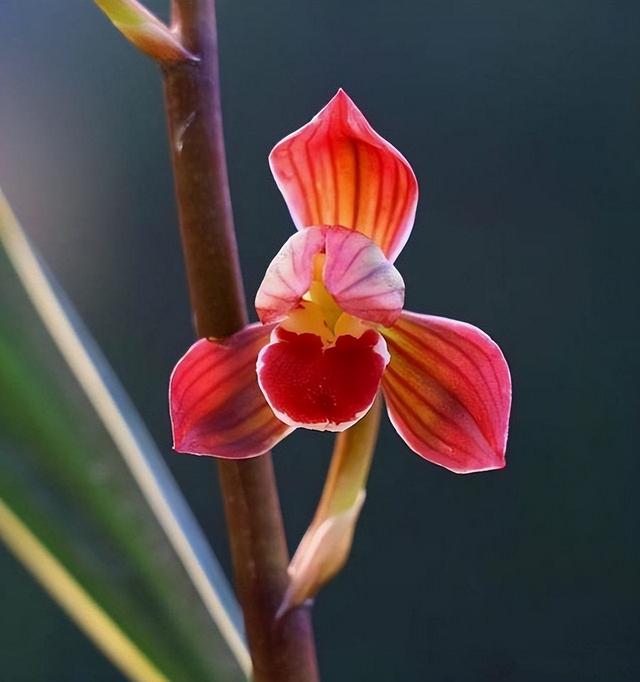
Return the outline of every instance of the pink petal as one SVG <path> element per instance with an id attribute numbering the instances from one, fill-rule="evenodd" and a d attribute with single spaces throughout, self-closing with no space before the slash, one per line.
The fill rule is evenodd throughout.
<path id="1" fill-rule="evenodd" d="M 404 300 L 404 283 L 397 269 L 390 263 L 376 244 L 360 233 L 341 227 L 311 227 L 293 235 L 285 244 L 269 266 L 256 297 L 256 309 L 261 321 L 265 324 L 281 320 L 298 305 L 303 295 L 309 290 L 313 277 L 313 261 L 315 254 L 326 253 L 322 274 L 324 284 L 339 306 L 346 312 L 361 319 L 389 326 L 399 317 Z"/>
<path id="2" fill-rule="evenodd" d="M 177 364 L 171 376 L 169 393 L 171 417 L 175 449 L 179 452 L 237 459 L 251 457 L 265 453 L 293 430 L 276 418 L 257 384 L 256 362 L 259 351 L 268 341 L 273 328 L 254 324 L 222 341 L 203 339 L 197 341 Z"/>
<path id="3" fill-rule="evenodd" d="M 389 360 L 384 339 L 374 329 L 368 329 L 358 338 L 351 335 L 339 336 L 333 346 L 325 348 L 319 336 L 311 333 L 297 334 L 277 327 L 272 336 L 272 342 L 261 350 L 258 361 L 258 375 L 260 386 L 275 414 L 286 424 L 316 430 L 343 431 L 364 416 L 374 402 L 385 367 Z"/>
<path id="4" fill-rule="evenodd" d="M 384 332 L 392 359 L 383 377 L 383 389 L 391 421 L 410 448 L 423 457 L 457 473 L 466 473 L 505 467 L 505 454 L 511 398 L 511 383 L 509 370 L 501 350 L 484 332 L 468 324 L 444 318 L 404 312 L 397 323 Z"/>
<path id="5" fill-rule="evenodd" d="M 338 225 L 359 231 L 375 241 L 391 261 L 395 260 L 408 238 L 413 225 L 418 197 L 417 181 L 409 163 L 394 147 L 375 132 L 352 101 L 343 90 L 339 90 L 332 100 L 307 124 L 278 143 L 269 156 L 271 169 L 298 229 L 316 225 Z"/>
<path id="6" fill-rule="evenodd" d="M 264 324 L 280 321 L 293 309 L 297 306 L 304 294 L 309 290 L 313 277 L 313 257 L 325 249 L 324 231 L 320 228 L 313 228 L 295 234 L 288 239 L 268 267 L 256 296 L 255 305 L 258 316 Z"/>
<path id="7" fill-rule="evenodd" d="M 392 325 L 400 315 L 404 301 L 404 282 L 399 272 L 385 256 L 377 245 L 360 233 L 339 228 L 326 229 L 326 256 L 323 275 L 325 286 L 343 310 L 358 318 L 388 326 Z"/>

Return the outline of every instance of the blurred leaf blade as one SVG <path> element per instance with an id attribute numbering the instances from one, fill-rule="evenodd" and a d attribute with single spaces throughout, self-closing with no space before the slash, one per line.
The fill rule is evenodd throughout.
<path id="1" fill-rule="evenodd" d="M 150 437 L 91 340 L 34 253 L 0 191 L 0 497 L 5 540 L 11 532 L 34 540 L 96 607 L 138 654 L 138 664 L 145 662 L 163 678 L 186 680 L 246 680 L 251 666 L 240 632 L 240 612 L 224 576 Z M 149 679 L 149 670 L 140 678 L 94 634 L 92 638 L 131 679 Z"/>
<path id="2" fill-rule="evenodd" d="M 126 675 L 133 679 L 145 680 L 149 682 L 162 682 L 168 679 L 130 642 L 120 629 L 96 604 L 90 597 L 72 578 L 62 565 L 46 549 L 13 512 L 0 499 L 0 537 L 32 574 L 71 617 L 79 623 L 85 632 Z"/>

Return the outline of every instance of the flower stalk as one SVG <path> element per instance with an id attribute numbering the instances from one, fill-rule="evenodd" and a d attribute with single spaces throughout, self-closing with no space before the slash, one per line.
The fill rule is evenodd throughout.
<path id="1" fill-rule="evenodd" d="M 312 522 L 299 545 L 289 567 L 290 583 L 279 611 L 281 615 L 313 598 L 320 588 L 335 576 L 343 567 L 348 559 L 358 518 L 366 497 L 366 486 L 379 429 L 382 406 L 382 399 L 379 394 L 372 407 L 366 415 L 353 426 L 337 435 L 334 451 L 320 501 Z"/>

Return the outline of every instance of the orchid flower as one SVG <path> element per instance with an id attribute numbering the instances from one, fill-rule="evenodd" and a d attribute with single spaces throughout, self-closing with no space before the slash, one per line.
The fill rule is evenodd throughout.
<path id="1" fill-rule="evenodd" d="M 427 460 L 460 474 L 504 467 L 511 389 L 509 370 L 499 347 L 480 329 L 462 322 L 403 310 L 404 283 L 394 263 L 412 231 L 418 196 L 417 181 L 410 165 L 394 147 L 375 132 L 346 93 L 342 90 L 307 124 L 278 143 L 269 156 L 270 167 L 298 231 L 287 240 L 268 268 L 255 299 L 259 320 L 226 339 L 199 339 L 177 364 L 170 382 L 170 405 L 175 449 L 180 452 L 227 458 L 247 458 L 265 453 L 296 428 L 340 432 L 355 424 L 370 410 L 381 387 L 391 422 L 408 447 Z"/>

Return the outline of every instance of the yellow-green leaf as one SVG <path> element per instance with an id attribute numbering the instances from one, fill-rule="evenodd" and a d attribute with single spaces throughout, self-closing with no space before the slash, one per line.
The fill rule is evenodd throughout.
<path id="1" fill-rule="evenodd" d="M 131 679 L 234 682 L 247 679 L 251 665 L 240 630 L 240 613 L 225 577 L 146 430 L 89 336 L 40 262 L 0 192 L 0 537 L 104 653 Z"/>

